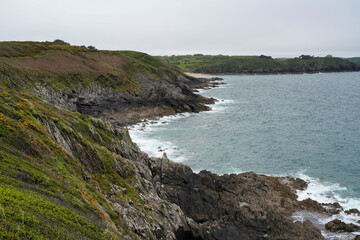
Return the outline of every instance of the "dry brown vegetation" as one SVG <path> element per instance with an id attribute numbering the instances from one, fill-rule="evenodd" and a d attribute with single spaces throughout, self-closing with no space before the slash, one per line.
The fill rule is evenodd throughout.
<path id="1" fill-rule="evenodd" d="M 11 66 L 21 70 L 42 70 L 60 73 L 73 72 L 86 72 L 109 73 L 113 73 L 121 71 L 121 67 L 126 61 L 118 57 L 107 53 L 101 52 L 86 52 L 74 54 L 68 52 L 62 51 L 53 51 L 44 55 L 33 58 L 32 57 L 12 58 L 6 58 L 4 57 L 0 58 L 0 61 L 8 64 Z"/>

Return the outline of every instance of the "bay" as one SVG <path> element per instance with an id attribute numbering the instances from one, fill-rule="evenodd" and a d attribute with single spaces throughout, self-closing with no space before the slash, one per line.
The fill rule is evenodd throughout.
<path id="1" fill-rule="evenodd" d="M 226 85 L 208 90 L 201 90 L 199 94 L 218 99 L 218 103 L 212 106 L 212 111 L 180 115 L 162 118 L 154 124 L 134 126 L 130 132 L 131 136 L 141 149 L 153 156 L 162 156 L 164 150 L 170 159 L 188 164 L 195 172 L 205 169 L 219 174 L 236 173 L 251 171 L 266 175 L 300 177 L 310 182 L 307 190 L 298 194 L 300 200 L 310 197 L 321 202 L 339 202 L 346 208 L 360 208 L 360 73 L 356 72 L 342 73 L 263 75 L 242 75 L 222 76 Z"/>

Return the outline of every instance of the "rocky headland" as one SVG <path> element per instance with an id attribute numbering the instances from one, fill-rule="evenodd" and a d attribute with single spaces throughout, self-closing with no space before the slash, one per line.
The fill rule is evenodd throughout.
<path id="1" fill-rule="evenodd" d="M 351 59 L 346 59 L 329 56 L 325 57 L 316 57 L 308 55 L 303 55 L 294 58 L 280 59 L 274 59 L 270 56 L 241 56 L 211 55 L 198 55 L 163 56 L 163 59 L 186 72 L 191 72 L 199 74 L 293 74 L 308 73 L 333 72 L 360 71 L 360 65 Z"/>
<path id="2" fill-rule="evenodd" d="M 11 43 L 0 49 L 3 55 L 0 59 L 0 211 L 0 238 L 47 239 L 210 239 L 296 239 L 324 239 L 320 231 L 309 221 L 294 221 L 291 214 L 301 211 L 319 212 L 330 216 L 342 210 L 340 204 L 324 205 L 310 199 L 298 202 L 296 191 L 305 189 L 307 184 L 304 180 L 285 177 L 273 177 L 249 173 L 224 175 L 220 176 L 207 171 L 195 173 L 186 165 L 170 161 L 165 154 L 162 158 L 152 158 L 142 152 L 129 136 L 126 126 L 150 118 L 184 112 L 196 112 L 209 110 L 208 105 L 216 100 L 196 95 L 194 89 L 213 87 L 221 83 L 220 79 L 199 79 L 187 76 L 162 61 L 142 53 L 89 51 L 82 48 L 52 44 L 26 43 L 26 51 L 21 49 L 23 43 Z M 348 226 L 340 221 L 332 221 L 325 227 L 331 231 L 357 231 L 357 226 Z M 349 214 L 359 214 L 354 208 Z M 24 56 L 35 53 L 36 57 Z"/>

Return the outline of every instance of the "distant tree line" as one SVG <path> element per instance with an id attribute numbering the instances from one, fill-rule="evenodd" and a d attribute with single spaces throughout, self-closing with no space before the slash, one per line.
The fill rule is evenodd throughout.
<path id="1" fill-rule="evenodd" d="M 313 57 L 315 56 L 307 55 L 300 55 L 299 58 L 303 60 L 307 60 L 315 58 Z"/>
<path id="2" fill-rule="evenodd" d="M 60 39 L 57 39 L 52 42 L 59 44 L 64 44 L 69 45 L 71 44 Z M 87 48 L 91 50 L 97 50 L 97 48 L 91 45 L 90 45 L 86 47 L 85 45 L 81 45 L 81 47 Z"/>
<path id="3" fill-rule="evenodd" d="M 266 59 L 272 59 L 272 57 L 271 56 L 261 55 L 260 54 L 259 58 Z"/>
<path id="4" fill-rule="evenodd" d="M 60 39 L 57 39 L 53 41 L 54 43 L 61 44 L 69 45 L 71 44 Z"/>

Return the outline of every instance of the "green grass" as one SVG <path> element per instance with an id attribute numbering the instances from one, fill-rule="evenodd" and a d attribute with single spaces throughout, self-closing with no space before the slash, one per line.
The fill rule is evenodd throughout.
<path id="1" fill-rule="evenodd" d="M 360 57 L 354 57 L 350 58 L 347 58 L 348 61 L 358 64 L 360 64 Z"/>
<path id="2" fill-rule="evenodd" d="M 117 194 L 112 200 L 122 202 L 130 200 L 141 209 L 141 203 L 138 190 L 134 187 L 135 172 L 132 165 L 126 162 L 113 152 L 113 142 L 122 140 L 124 136 L 115 135 L 110 125 L 102 120 L 56 108 L 36 97 L 23 93 L 0 87 L 0 239 L 122 239 L 125 234 L 137 239 L 124 222 L 121 215 L 107 199 L 106 195 L 114 184 L 126 189 L 124 193 Z M 69 155 L 59 144 L 49 130 L 56 127 L 64 138 L 79 149 L 72 150 L 73 156 Z M 124 179 L 115 170 L 116 160 L 128 174 Z M 91 164 L 99 166 L 94 168 Z"/>
<path id="3" fill-rule="evenodd" d="M 344 59 L 338 58 L 322 58 L 318 57 L 305 60 L 300 58 L 286 59 L 271 59 L 261 58 L 257 56 L 225 56 L 221 55 L 215 56 L 208 55 L 202 56 L 185 55 L 181 56 L 168 56 L 161 58 L 186 72 L 211 73 L 211 74 L 234 73 L 266 73 L 289 72 L 305 72 L 328 71 L 335 71 L 350 70 L 353 68 L 360 68 L 359 66 L 355 67 L 352 63 Z"/>
<path id="4" fill-rule="evenodd" d="M 94 52 L 97 50 L 91 50 L 85 47 L 68 45 L 66 44 L 60 44 L 52 42 L 0 42 L 0 57 L 8 57 L 6 58 L 15 57 L 35 57 L 40 56 L 45 54 L 49 51 L 65 51 L 74 54 L 80 52 Z"/>
<path id="5" fill-rule="evenodd" d="M 58 44 L 51 42 L 0 42 L 0 85 L 10 88 L 23 91 L 25 89 L 29 90 L 33 89 L 36 83 L 49 85 L 54 88 L 64 90 L 70 92 L 75 88 L 81 86 L 86 88 L 93 84 L 111 88 L 117 91 L 137 94 L 142 92 L 139 80 L 145 77 L 154 81 L 163 81 L 165 77 L 170 77 L 175 78 L 179 75 L 184 75 L 181 71 L 159 58 L 143 53 L 131 51 L 113 51 L 91 50 L 84 47 L 74 46 L 63 44 Z M 21 70 L 13 67 L 6 63 L 8 59 L 15 59 L 20 62 L 21 59 L 40 58 L 49 55 L 53 56 L 65 52 L 82 57 L 94 57 L 96 60 L 96 56 L 90 54 L 99 53 L 106 55 L 110 55 L 118 57 L 123 63 L 120 68 L 111 72 L 81 71 L 81 65 L 78 71 L 60 72 L 52 72 L 41 69 L 41 67 L 31 70 Z M 84 66 L 91 64 L 88 62 L 83 62 Z"/>

